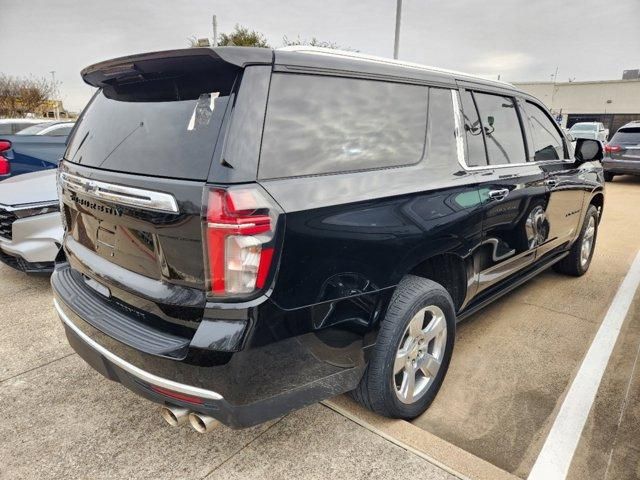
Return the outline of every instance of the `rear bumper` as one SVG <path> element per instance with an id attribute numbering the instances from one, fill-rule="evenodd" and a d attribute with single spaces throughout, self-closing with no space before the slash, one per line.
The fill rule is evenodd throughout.
<path id="1" fill-rule="evenodd" d="M 640 160 L 630 160 L 618 159 L 604 158 L 603 163 L 604 171 L 608 173 L 619 174 L 623 174 L 640 175 Z"/>
<path id="2" fill-rule="evenodd" d="M 85 361 L 104 376 L 121 384 L 138 394 L 156 403 L 179 406 L 212 416 L 231 428 L 243 428 L 275 418 L 288 412 L 355 388 L 361 378 L 365 365 L 361 338 L 350 335 L 350 342 L 335 344 L 335 337 L 328 346 L 317 334 L 304 334 L 270 339 L 258 328 L 254 328 L 241 351 L 233 353 L 191 348 L 184 359 L 173 359 L 146 353 L 131 347 L 96 328 L 96 319 L 91 317 L 91 324 L 74 310 L 75 298 L 65 298 L 64 290 L 56 286 L 57 269 L 52 280 L 55 306 L 64 326 L 69 343 Z M 277 329 L 280 319 L 275 315 L 263 321 L 271 321 L 271 327 Z M 251 313 L 254 324 L 263 322 L 255 312 Z"/>

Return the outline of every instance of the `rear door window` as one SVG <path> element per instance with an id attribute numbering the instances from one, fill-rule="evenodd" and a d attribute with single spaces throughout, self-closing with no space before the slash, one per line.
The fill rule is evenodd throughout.
<path id="1" fill-rule="evenodd" d="M 471 92 L 465 90 L 460 93 L 462 108 L 462 112 L 463 116 L 467 155 L 467 165 L 471 167 L 487 165 L 487 160 L 482 128 L 477 109 Z"/>
<path id="2" fill-rule="evenodd" d="M 489 164 L 493 165 L 522 163 L 526 162 L 525 145 L 515 103 L 513 98 L 500 95 L 480 93 L 475 92 L 474 96 L 484 130 Z"/>
<path id="3" fill-rule="evenodd" d="M 338 77 L 276 73 L 272 76 L 260 159 L 259 174 L 260 178 L 276 178 L 361 170 L 415 164 L 421 160 L 424 152 L 427 117 L 427 87 L 387 82 Z"/>
<path id="4" fill-rule="evenodd" d="M 528 101 L 524 102 L 523 112 L 531 133 L 531 145 L 529 150 L 530 160 L 537 161 L 554 160 L 564 158 L 564 143 L 560 134 L 554 122 L 544 113 L 540 107 Z"/>
<path id="5" fill-rule="evenodd" d="M 122 172 L 172 178 L 202 180 L 207 178 L 214 149 L 229 96 L 221 96 L 216 92 L 205 93 L 192 100 L 141 101 L 107 98 L 104 92 L 99 91 L 84 112 L 80 122 L 70 139 L 65 158 L 69 161 L 86 166 Z"/>

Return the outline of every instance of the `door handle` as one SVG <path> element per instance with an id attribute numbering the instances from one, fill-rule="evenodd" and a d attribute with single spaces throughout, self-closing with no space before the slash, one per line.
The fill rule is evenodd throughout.
<path id="1" fill-rule="evenodd" d="M 488 192 L 488 196 L 492 199 L 499 201 L 500 201 L 507 197 L 510 192 L 509 189 L 504 189 L 492 190 Z"/>

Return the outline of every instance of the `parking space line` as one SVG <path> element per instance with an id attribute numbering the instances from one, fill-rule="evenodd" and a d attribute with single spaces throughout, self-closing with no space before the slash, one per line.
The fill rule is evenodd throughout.
<path id="1" fill-rule="evenodd" d="M 529 475 L 527 480 L 546 480 L 565 479 L 602 378 L 630 306 L 640 283 L 640 251 L 639 251 L 618 290 L 574 379 L 538 457 Z"/>

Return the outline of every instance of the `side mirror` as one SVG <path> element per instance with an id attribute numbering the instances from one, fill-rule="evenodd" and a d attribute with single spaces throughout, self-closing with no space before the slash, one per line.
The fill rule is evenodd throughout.
<path id="1" fill-rule="evenodd" d="M 583 139 L 581 138 L 577 140 L 575 148 L 575 157 L 577 161 L 581 163 L 596 160 L 603 160 L 603 149 L 602 145 L 599 141 L 591 139 Z"/>

